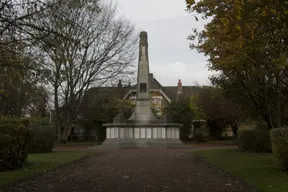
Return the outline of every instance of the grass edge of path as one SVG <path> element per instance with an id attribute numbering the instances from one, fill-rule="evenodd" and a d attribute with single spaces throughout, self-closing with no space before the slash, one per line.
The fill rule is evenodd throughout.
<path id="1" fill-rule="evenodd" d="M 279 170 L 273 158 L 272 154 L 251 153 L 241 152 L 234 149 L 213 149 L 209 150 L 202 150 L 191 152 L 200 161 L 210 168 L 213 169 L 217 172 L 228 175 L 238 181 L 242 183 L 252 189 L 257 191 L 264 192 L 284 192 L 288 191 L 288 182 L 286 185 L 285 183 L 288 179 L 288 173 Z"/>
<path id="2" fill-rule="evenodd" d="M 26 165 L 22 168 L 14 171 L 4 172 L 0 172 L 0 189 L 9 187 L 21 182 L 23 182 L 35 178 L 44 174 L 76 163 L 81 162 L 86 159 L 91 158 L 96 153 L 91 151 L 57 151 L 50 153 L 34 154 L 28 155 L 28 159 Z"/>

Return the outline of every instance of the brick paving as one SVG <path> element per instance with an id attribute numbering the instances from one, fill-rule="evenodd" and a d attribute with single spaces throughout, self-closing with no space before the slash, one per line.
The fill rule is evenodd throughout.
<path id="1" fill-rule="evenodd" d="M 50 172 L 44 174 L 31 180 L 19 183 L 8 188 L 2 190 L 6 192 L 66 192 L 88 192 L 90 191 L 101 192 L 170 192 L 250 192 L 254 191 L 253 189 L 227 175 L 208 167 L 192 155 L 191 149 L 155 149 L 150 148 L 146 149 L 137 149 L 99 150 L 99 154 L 94 156 L 81 162 Z"/>

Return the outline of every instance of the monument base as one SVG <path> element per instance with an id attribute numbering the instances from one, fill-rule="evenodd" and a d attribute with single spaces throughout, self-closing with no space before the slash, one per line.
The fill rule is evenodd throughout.
<path id="1" fill-rule="evenodd" d="M 102 148 L 119 148 L 123 149 L 148 148 L 156 147 L 165 148 L 181 148 L 186 147 L 179 138 L 179 130 L 182 125 L 173 123 L 153 123 L 149 124 L 131 123 L 113 123 L 111 124 L 105 124 L 106 130 L 106 135 L 107 139 L 102 143 Z"/>
<path id="2" fill-rule="evenodd" d="M 107 139 L 103 142 L 102 147 L 102 148 L 113 149 L 128 149 L 147 148 L 168 148 L 166 149 L 181 148 L 186 147 L 180 140 L 176 139 L 119 139 Z"/>

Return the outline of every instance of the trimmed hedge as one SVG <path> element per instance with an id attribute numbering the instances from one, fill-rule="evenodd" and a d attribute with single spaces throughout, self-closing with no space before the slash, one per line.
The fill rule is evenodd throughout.
<path id="1" fill-rule="evenodd" d="M 31 131 L 27 128 L 23 126 L 19 125 L 11 125 L 5 124 L 7 125 L 0 125 L 0 171 L 3 171 L 14 170 L 22 167 L 26 160 L 28 155 L 28 144 L 30 141 L 32 137 L 32 135 Z"/>
<path id="2" fill-rule="evenodd" d="M 54 127 L 53 127 L 49 125 L 49 121 L 47 118 L 33 117 L 27 117 L 23 118 L 15 117 L 6 117 L 2 116 L 1 118 L 0 116 L 0 124 L 5 125 L 9 124 L 10 125 L 16 125 L 23 126 L 27 128 L 32 132 L 33 136 L 30 141 L 28 145 L 28 152 L 29 154 L 36 153 L 45 153 L 52 152 L 53 147 L 56 140 L 56 135 Z M 0 146 L 1 148 L 1 143 Z"/>
<path id="3" fill-rule="evenodd" d="M 280 168 L 284 170 L 288 171 L 288 128 L 276 128 L 278 129 L 273 129 L 270 131 L 270 135 L 272 143 L 272 147 L 273 155 L 275 158 Z"/>
<path id="4" fill-rule="evenodd" d="M 55 135 L 54 127 L 46 125 L 45 126 L 41 125 L 31 125 L 30 128 L 33 133 L 33 137 L 29 144 L 28 151 L 29 154 L 38 153 L 47 153 L 52 152 L 56 139 L 56 133 Z"/>
<path id="5" fill-rule="evenodd" d="M 36 124 L 39 125 L 49 125 L 49 120 L 47 118 L 35 117 L 22 117 L 22 118 L 11 116 L 0 116 L 0 124 L 20 125 L 27 126 Z"/>
<path id="6" fill-rule="evenodd" d="M 261 153 L 262 152 L 266 153 L 267 152 L 271 153 L 272 151 L 272 147 L 270 138 L 269 134 L 269 130 L 241 130 L 243 131 L 239 131 L 237 143 L 238 143 L 238 147 L 240 151 L 244 151 Z"/>

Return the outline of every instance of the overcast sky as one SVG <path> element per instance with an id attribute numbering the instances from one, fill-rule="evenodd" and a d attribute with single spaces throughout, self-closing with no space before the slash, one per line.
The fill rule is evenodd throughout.
<path id="1" fill-rule="evenodd" d="M 185 0 L 116 0 L 118 7 L 118 13 L 128 19 L 137 26 L 136 28 L 139 32 L 143 30 L 148 32 L 149 53 L 150 71 L 162 85 L 169 86 L 177 85 L 178 79 L 182 80 L 183 85 L 188 86 L 193 85 L 197 82 L 201 85 L 209 83 L 208 77 L 213 73 L 209 72 L 206 66 L 206 57 L 194 50 L 190 50 L 187 36 L 192 33 L 192 28 L 203 28 L 204 22 L 196 22 L 193 16 L 185 11 Z"/>

